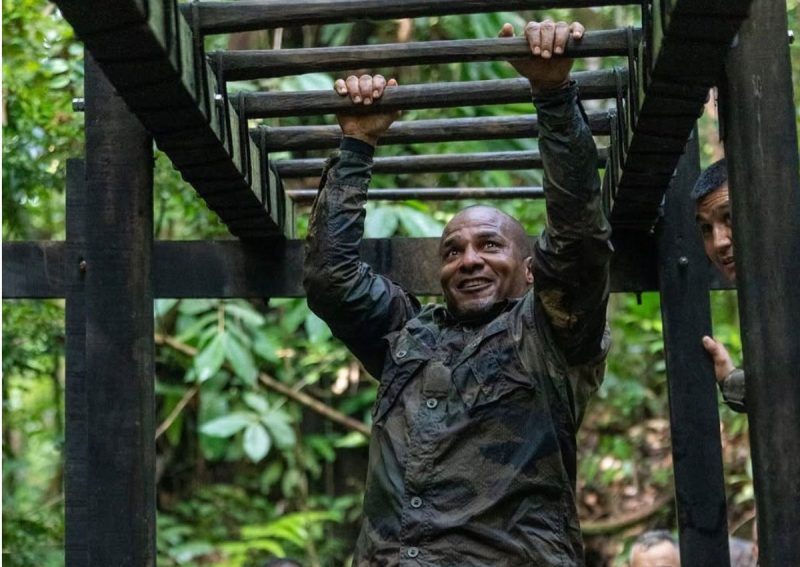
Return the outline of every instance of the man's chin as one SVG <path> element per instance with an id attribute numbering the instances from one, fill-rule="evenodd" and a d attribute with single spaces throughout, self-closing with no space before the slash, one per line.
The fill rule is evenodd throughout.
<path id="1" fill-rule="evenodd" d="M 492 295 L 491 297 L 487 297 L 471 299 L 467 301 L 461 301 L 450 307 L 450 312 L 460 320 L 468 320 L 480 318 L 490 313 L 493 309 L 496 303 L 495 299 Z"/>

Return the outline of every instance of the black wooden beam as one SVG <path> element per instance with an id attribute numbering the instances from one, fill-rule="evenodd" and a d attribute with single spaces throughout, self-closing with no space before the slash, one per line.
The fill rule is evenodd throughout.
<path id="1" fill-rule="evenodd" d="M 379 201 L 400 201 L 411 200 L 434 201 L 453 201 L 479 199 L 544 199 L 544 190 L 540 187 L 517 187 L 494 187 L 490 188 L 478 187 L 456 187 L 446 188 L 438 187 L 416 188 L 370 189 L 367 194 L 368 200 Z M 310 204 L 317 197 L 318 189 L 296 189 L 286 191 L 287 196 L 297 204 Z"/>
<path id="2" fill-rule="evenodd" d="M 713 365 L 702 345 L 702 336 L 711 334 L 711 321 L 708 291 L 708 265 L 695 223 L 695 202 L 688 196 L 699 173 L 699 150 L 696 136 L 689 143 L 667 195 L 663 217 L 659 224 L 658 239 L 659 279 L 669 397 L 672 448 L 681 560 L 681 565 L 688 567 L 714 566 L 720 567 L 729 566 L 727 519 L 716 386 Z"/>
<path id="3" fill-rule="evenodd" d="M 615 228 L 625 227 L 648 231 L 657 220 L 658 210 L 689 135 L 702 112 L 710 88 L 717 82 L 725 55 L 747 10 L 750 0 L 653 0 L 643 13 L 645 34 L 636 58 L 635 81 L 640 92 L 630 92 L 626 102 L 629 114 L 626 118 L 631 137 L 625 151 L 617 192 L 610 219 Z M 660 139 L 656 147 L 653 143 L 654 138 Z"/>
<path id="4" fill-rule="evenodd" d="M 239 242 L 230 241 L 158 241 L 154 242 L 152 276 L 155 296 L 161 298 L 219 298 L 298 297 L 305 295 L 302 288 L 303 240 Z M 3 299 L 64 297 L 67 290 L 64 275 L 67 265 L 65 242 L 46 241 L 42 242 L 3 242 Z M 437 295 L 440 291 L 436 266 L 424 274 L 418 267 L 416 259 L 437 258 L 438 238 L 394 238 L 390 239 L 367 239 L 362 246 L 362 253 L 366 262 L 419 295 Z M 616 251 L 612 263 L 612 292 L 658 291 L 655 244 L 652 238 L 637 231 L 615 231 L 613 238 Z M 711 284 L 716 289 L 730 289 L 730 285 L 717 281 Z M 407 258 L 416 258 L 414 263 L 409 263 Z"/>
<path id="5" fill-rule="evenodd" d="M 88 421 L 88 566 L 93 567 L 138 567 L 155 564 L 155 427 L 153 315 L 153 290 L 151 276 L 151 256 L 153 237 L 153 158 L 152 139 L 87 54 L 85 67 L 86 117 L 85 282 L 86 341 L 85 346 L 86 406 Z"/>
<path id="6" fill-rule="evenodd" d="M 224 206 L 211 206 L 234 235 L 252 234 L 265 237 L 281 233 L 280 219 L 269 215 L 262 200 L 264 190 L 258 173 L 261 168 L 257 152 L 248 151 L 250 140 L 239 135 L 236 125 L 236 112 L 227 101 L 204 57 L 201 38 L 194 37 L 189 23 L 180 13 L 177 3 L 160 0 L 57 0 L 57 5 L 128 106 L 154 136 L 157 144 L 170 158 L 184 177 L 203 198 L 223 183 L 228 196 Z M 242 228 L 240 218 L 261 218 L 261 226 Z M 203 167 L 212 162 L 213 168 Z"/>
<path id="7" fill-rule="evenodd" d="M 500 139 L 533 138 L 538 137 L 538 118 L 534 115 L 517 115 L 515 116 L 492 116 L 469 118 L 418 120 L 394 122 L 379 141 L 379 145 L 383 145 Z M 293 150 L 307 150 L 332 149 L 339 146 L 341 139 L 341 129 L 338 125 L 322 126 L 270 127 L 264 126 L 251 130 L 251 134 L 257 141 L 262 150 L 269 152 Z M 595 135 L 607 135 L 611 132 L 608 112 L 595 112 L 588 114 L 590 128 Z"/>
<path id="8" fill-rule="evenodd" d="M 728 84 L 721 95 L 723 103 L 737 273 L 747 399 L 759 538 L 759 564 L 764 567 L 775 567 L 800 564 L 800 380 L 797 373 L 800 366 L 800 287 L 797 280 L 800 269 L 800 189 L 798 149 L 789 47 L 786 37 L 787 23 L 786 1 L 753 0 L 750 18 L 742 25 L 737 42 L 726 62 Z"/>
<path id="9" fill-rule="evenodd" d="M 456 14 L 530 10 L 553 8 L 567 8 L 638 4 L 637 0 L 465 0 L 456 2 L 452 0 L 314 0 L 295 1 L 291 0 L 242 0 L 238 2 L 200 2 L 198 7 L 200 16 L 200 29 L 205 34 L 226 33 L 292 26 L 313 25 L 362 20 L 380 20 Z M 191 9 L 189 4 L 183 4 L 182 8 L 186 13 Z"/>
<path id="10" fill-rule="evenodd" d="M 507 103 L 530 102 L 532 98 L 529 80 L 522 78 L 448 83 L 438 83 L 401 86 L 387 89 L 380 100 L 369 106 L 354 106 L 348 97 L 342 97 L 332 90 L 300 92 L 264 92 L 244 94 L 244 110 L 246 118 L 260 118 L 327 114 L 345 111 L 368 113 L 426 108 L 438 108 Z M 583 100 L 611 98 L 617 95 L 617 80 L 613 71 L 585 71 L 571 74 L 577 82 Z"/>
<path id="11" fill-rule="evenodd" d="M 544 166 L 539 151 L 511 151 L 507 152 L 486 152 L 455 154 L 410 155 L 374 158 L 372 174 L 399 174 L 445 172 L 456 172 L 488 170 L 517 170 L 540 169 Z M 307 158 L 305 159 L 293 159 L 277 160 L 273 163 L 282 179 L 292 178 L 320 176 L 326 160 L 319 158 Z M 606 148 L 599 148 L 597 167 L 604 168 L 608 153 Z"/>
<path id="12" fill-rule="evenodd" d="M 87 567 L 89 563 L 89 486 L 89 434 L 86 379 L 86 321 L 84 283 L 82 264 L 85 251 L 85 219 L 86 197 L 85 168 L 83 160 L 69 159 L 67 163 L 66 198 L 66 233 L 67 241 L 62 272 L 65 291 L 65 436 L 64 456 L 65 567 Z"/>
<path id="13" fill-rule="evenodd" d="M 450 40 L 371 45 L 292 49 L 266 50 L 222 51 L 210 54 L 211 65 L 227 80 L 245 80 L 295 75 L 314 72 L 351 70 L 368 68 L 381 69 L 392 67 L 510 59 L 529 56 L 530 52 L 527 41 L 522 37 L 464 40 Z M 584 38 L 577 42 L 570 38 L 564 55 L 576 58 L 628 55 L 628 29 L 586 32 Z M 634 41 L 638 40 L 638 31 L 631 36 Z"/>

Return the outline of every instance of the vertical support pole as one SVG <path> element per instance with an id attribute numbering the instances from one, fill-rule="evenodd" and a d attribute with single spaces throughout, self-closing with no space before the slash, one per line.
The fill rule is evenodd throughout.
<path id="1" fill-rule="evenodd" d="M 152 140 L 88 54 L 86 58 L 86 253 L 85 296 L 86 318 L 86 374 L 88 421 L 88 482 L 89 566 L 94 567 L 142 567 L 155 565 L 155 466 L 153 299 L 151 264 L 153 240 L 153 163 Z"/>
<path id="2" fill-rule="evenodd" d="M 65 567 L 88 567 L 88 507 L 87 496 L 88 434 L 85 362 L 85 322 L 84 279 L 81 267 L 84 251 L 85 219 L 84 215 L 86 187 L 84 161 L 70 158 L 67 162 L 66 197 L 66 237 L 67 243 L 65 317 L 65 450 L 64 484 L 65 504 Z"/>
<path id="3" fill-rule="evenodd" d="M 753 0 L 749 18 L 742 24 L 737 41 L 726 60 L 727 92 L 724 101 L 730 193 L 733 217 L 734 251 L 737 271 L 748 406 L 761 567 L 800 565 L 800 362 L 800 286 L 796 283 L 800 268 L 800 188 L 798 148 L 792 88 L 785 1 Z"/>
<path id="4" fill-rule="evenodd" d="M 699 173 L 699 151 L 696 132 L 689 141 L 666 196 L 664 216 L 658 235 L 659 265 L 659 280 L 670 407 L 672 448 L 680 542 L 681 564 L 685 567 L 714 567 L 729 566 L 728 534 L 717 395 L 712 364 L 701 343 L 701 336 L 710 333 L 711 327 L 707 262 L 695 224 L 695 205 L 688 195 Z"/>

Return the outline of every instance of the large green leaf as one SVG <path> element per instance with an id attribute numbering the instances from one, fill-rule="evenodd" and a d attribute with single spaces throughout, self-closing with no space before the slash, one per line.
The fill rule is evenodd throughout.
<path id="1" fill-rule="evenodd" d="M 420 212 L 408 207 L 398 208 L 398 215 L 400 223 L 410 237 L 437 237 L 441 235 L 444 225 L 427 214 Z"/>
<path id="2" fill-rule="evenodd" d="M 200 431 L 205 434 L 216 437 L 231 437 L 249 425 L 253 424 L 256 418 L 254 414 L 242 412 L 235 412 L 214 419 L 202 425 Z"/>
<path id="3" fill-rule="evenodd" d="M 265 322 L 264 317 L 259 313 L 248 303 L 243 302 L 241 303 L 226 303 L 224 307 L 226 314 L 242 320 L 246 325 L 254 327 L 261 327 Z"/>
<path id="4" fill-rule="evenodd" d="M 276 352 L 281 348 L 281 342 L 274 334 L 276 329 L 266 329 L 257 333 L 254 339 L 252 348 L 260 357 L 269 362 L 277 364 L 280 360 Z"/>
<path id="5" fill-rule="evenodd" d="M 252 353 L 247 349 L 236 339 L 232 333 L 226 332 L 224 342 L 225 358 L 229 361 L 235 372 L 242 380 L 251 385 L 255 383 L 258 372 L 253 359 Z"/>
<path id="6" fill-rule="evenodd" d="M 271 439 L 265 428 L 260 423 L 252 423 L 245 429 L 243 441 L 243 448 L 248 457 L 254 462 L 258 462 L 267 455 L 271 447 Z"/>
<path id="7" fill-rule="evenodd" d="M 305 329 L 309 339 L 312 343 L 318 345 L 328 340 L 333 336 L 328 326 L 325 322 L 312 312 L 309 312 L 305 320 Z"/>
<path id="8" fill-rule="evenodd" d="M 213 376 L 218 372 L 225 360 L 225 350 L 226 334 L 222 332 L 214 337 L 198 354 L 194 360 L 194 364 L 197 371 L 198 379 L 201 383 L 207 380 Z"/>
<path id="9" fill-rule="evenodd" d="M 288 415 L 281 411 L 275 410 L 265 415 L 261 416 L 261 421 L 269 430 L 278 446 L 282 448 L 287 448 L 293 446 L 296 441 L 295 433 L 290 424 Z"/>
<path id="10" fill-rule="evenodd" d="M 269 403 L 264 395 L 253 392 L 246 392 L 243 396 L 245 403 L 257 413 L 260 415 L 266 414 L 269 410 Z"/>
<path id="11" fill-rule="evenodd" d="M 398 215 L 395 207 L 387 206 L 369 206 L 365 221 L 365 236 L 369 238 L 386 238 L 392 236 L 396 232 L 398 225 Z"/>

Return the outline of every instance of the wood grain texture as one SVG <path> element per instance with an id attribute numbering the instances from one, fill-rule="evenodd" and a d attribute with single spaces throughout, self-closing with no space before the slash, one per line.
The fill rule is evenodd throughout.
<path id="1" fill-rule="evenodd" d="M 530 50 L 524 37 L 487 39 L 455 40 L 315 48 L 268 50 L 223 51 L 209 54 L 213 68 L 221 71 L 226 80 L 244 80 L 294 75 L 315 72 L 366 69 L 381 69 L 399 66 L 409 66 L 495 60 L 505 60 L 530 56 Z M 628 33 L 625 29 L 587 32 L 579 42 L 570 39 L 564 55 L 575 58 L 584 57 L 620 56 L 628 54 Z"/>
<path id="2" fill-rule="evenodd" d="M 436 119 L 394 122 L 378 142 L 380 146 L 384 145 L 475 140 L 534 138 L 538 136 L 538 118 L 534 115 L 511 115 L 509 116 L 491 116 L 470 118 Z M 264 126 L 251 130 L 251 135 L 257 138 L 263 151 L 270 152 L 292 150 L 331 149 L 339 146 L 341 139 L 341 129 L 337 126 L 323 126 L 271 127 Z M 608 135 L 610 131 L 608 112 L 595 112 L 588 114 L 589 125 L 594 135 Z"/>
<path id="3" fill-rule="evenodd" d="M 380 20 L 443 15 L 508 11 L 537 10 L 551 8 L 567 8 L 638 4 L 637 0 L 460 0 L 456 2 L 452 0 L 305 0 L 301 1 L 283 0 L 242 0 L 234 2 L 199 2 L 200 28 L 204 34 L 226 33 L 292 26 L 314 25 L 361 20 Z M 189 4 L 182 4 L 184 14 L 190 10 Z"/>
<path id="4" fill-rule="evenodd" d="M 329 114 L 343 111 L 361 113 L 369 113 L 427 108 L 437 108 L 530 102 L 532 97 L 528 79 L 519 78 L 449 83 L 436 83 L 400 86 L 387 89 L 381 99 L 369 106 L 353 105 L 349 98 L 338 95 L 333 90 L 298 92 L 262 92 L 244 94 L 246 118 L 261 118 Z M 610 71 L 585 71 L 571 74 L 579 87 L 583 100 L 611 98 L 617 94 L 615 74 Z"/>

